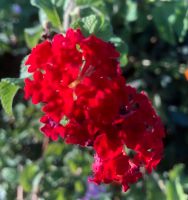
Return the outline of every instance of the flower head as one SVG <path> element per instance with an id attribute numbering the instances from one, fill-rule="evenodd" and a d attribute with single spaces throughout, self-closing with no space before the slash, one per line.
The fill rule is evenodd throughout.
<path id="1" fill-rule="evenodd" d="M 50 41 L 47 40 L 36 46 L 32 51 L 26 62 L 28 66 L 28 71 L 33 77 L 25 79 L 25 99 L 31 98 L 34 104 L 41 103 L 44 114 L 40 121 L 45 125 L 40 129 L 45 135 L 53 140 L 57 140 L 59 136 L 64 139 L 66 143 L 77 144 L 84 146 L 92 146 L 95 151 L 95 155 L 93 167 L 94 176 L 90 180 L 99 183 L 117 183 L 122 185 L 124 190 L 128 189 L 130 184 L 135 182 L 142 177 L 142 167 L 149 173 L 157 166 L 161 159 L 163 150 L 162 138 L 164 137 L 164 132 L 162 124 L 151 104 L 145 92 L 137 93 L 135 89 L 126 85 L 126 81 L 121 74 L 120 66 L 118 61 L 119 55 L 112 44 L 103 41 L 93 35 L 86 38 L 82 34 L 80 30 L 69 29 L 65 35 L 58 34 Z"/>

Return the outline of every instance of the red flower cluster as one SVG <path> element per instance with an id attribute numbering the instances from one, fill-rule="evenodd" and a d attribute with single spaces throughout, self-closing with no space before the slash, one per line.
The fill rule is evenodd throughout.
<path id="1" fill-rule="evenodd" d="M 33 49 L 26 62 L 28 66 L 28 72 L 32 74 L 32 78 L 25 78 L 25 98 L 27 99 L 31 97 L 33 104 L 42 103 L 44 115 L 40 121 L 45 124 L 41 129 L 44 134 L 56 141 L 60 135 L 66 143 L 77 144 L 84 146 L 92 146 L 95 152 L 95 160 L 93 166 L 94 176 L 92 180 L 97 183 L 115 183 L 122 184 L 125 192 L 128 188 L 130 184 L 136 182 L 142 175 L 143 169 L 150 173 L 157 165 L 161 159 L 163 148 L 162 139 L 164 136 L 164 131 L 160 119 L 156 114 L 145 93 L 137 93 L 135 89 L 126 85 L 125 81 L 121 74 L 121 70 L 118 63 L 119 54 L 112 44 L 103 41 L 93 35 L 89 37 L 85 38 L 79 30 L 68 29 L 66 35 L 56 34 L 51 42 L 47 40 L 38 45 Z"/>

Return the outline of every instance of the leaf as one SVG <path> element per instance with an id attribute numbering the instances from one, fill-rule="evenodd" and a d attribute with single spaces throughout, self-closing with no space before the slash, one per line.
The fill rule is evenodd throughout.
<path id="1" fill-rule="evenodd" d="M 30 48 L 34 48 L 32 47 L 36 46 L 39 41 L 41 37 L 42 31 L 42 27 L 40 25 L 30 28 L 25 28 L 24 30 L 24 34 L 25 40 L 27 44 L 27 46 Z"/>
<path id="2" fill-rule="evenodd" d="M 127 3 L 127 10 L 126 19 L 128 22 L 132 22 L 137 20 L 137 2 L 131 0 L 127 0 L 126 5 Z"/>
<path id="3" fill-rule="evenodd" d="M 22 60 L 20 68 L 20 78 L 23 79 L 27 78 L 31 76 L 31 73 L 28 72 L 28 66 L 25 65 L 26 60 L 28 59 L 28 55 L 26 56 L 22 59 Z"/>
<path id="4" fill-rule="evenodd" d="M 176 40 L 176 36 L 180 42 L 183 42 L 184 37 L 185 37 L 188 30 L 188 8 L 187 10 L 188 3 L 185 1 L 170 1 L 168 2 L 161 2 L 157 4 L 156 5 L 153 10 L 153 18 L 161 38 L 168 42 L 172 44 L 175 44 Z"/>
<path id="5" fill-rule="evenodd" d="M 75 180 L 74 187 L 75 191 L 78 193 L 80 193 L 84 191 L 84 187 L 82 182 L 78 180 L 76 182 Z"/>
<path id="6" fill-rule="evenodd" d="M 49 21 L 50 21 L 55 28 L 59 28 L 61 31 L 62 27 L 61 21 L 57 10 L 57 8 L 55 2 L 52 2 L 52 0 L 31 0 L 31 4 L 34 6 L 38 7 L 38 8 L 43 10 L 47 16 Z"/>
<path id="7" fill-rule="evenodd" d="M 86 17 L 81 20 L 83 23 L 83 27 L 85 30 L 86 31 L 90 34 L 95 33 L 97 30 L 97 25 L 99 24 L 99 20 L 98 22 L 97 16 L 93 15 L 89 15 L 91 16 Z"/>
<path id="8" fill-rule="evenodd" d="M 49 21 L 47 16 L 45 12 L 43 11 L 45 10 L 39 9 L 39 21 L 43 28 L 45 29 L 48 21 Z"/>
<path id="9" fill-rule="evenodd" d="M 18 178 L 18 174 L 15 168 L 5 167 L 7 168 L 3 168 L 1 172 L 2 178 L 6 181 L 10 183 L 15 183 L 16 182 Z"/>
<path id="10" fill-rule="evenodd" d="M 65 193 L 66 189 L 63 187 L 59 188 L 53 189 L 51 193 L 50 194 L 50 199 L 62 200 L 66 200 L 67 198 Z"/>
<path id="11" fill-rule="evenodd" d="M 84 34 L 85 36 L 89 36 L 90 34 L 94 34 L 98 37 L 106 41 L 109 41 L 110 37 L 114 36 L 113 35 L 112 30 L 112 28 L 110 24 L 109 20 L 108 20 L 101 16 L 93 15 L 94 14 L 90 15 L 81 19 L 79 19 L 71 25 L 74 28 L 80 28 Z"/>
<path id="12" fill-rule="evenodd" d="M 181 176 L 183 172 L 184 166 L 183 164 L 177 164 L 179 165 L 175 165 L 171 171 L 170 169 L 169 175 L 169 179 L 166 184 L 166 192 L 167 200 L 185 200 L 187 199 L 187 195 L 184 193 L 183 186 L 180 181 L 181 180 Z"/>
<path id="13" fill-rule="evenodd" d="M 5 81 L 13 84 L 21 87 L 23 86 L 23 80 L 19 78 L 4 78 L 0 80 L 2 81 L 1 82 Z"/>
<path id="14" fill-rule="evenodd" d="M 127 53 L 128 55 L 128 48 L 124 41 L 119 37 L 115 36 L 112 36 L 109 41 L 112 42 L 117 49 L 120 53 L 120 58 L 119 62 L 120 60 L 120 65 L 121 67 L 125 67 L 125 66 L 128 62 Z"/>
<path id="15" fill-rule="evenodd" d="M 175 165 L 172 170 L 169 171 L 169 176 L 172 181 L 173 181 L 179 176 L 182 174 L 185 166 L 182 164 L 177 164 L 179 165 Z"/>
<path id="16" fill-rule="evenodd" d="M 166 192 L 167 200 L 187 200 L 187 196 L 184 192 L 182 184 L 181 185 L 180 181 L 178 177 L 174 182 L 170 180 L 168 182 L 167 180 L 166 188 Z"/>
<path id="17" fill-rule="evenodd" d="M 52 155 L 61 156 L 62 152 L 64 148 L 64 145 L 63 144 L 55 143 L 50 143 L 45 151 L 45 155 L 47 156 Z"/>
<path id="18" fill-rule="evenodd" d="M 39 187 L 40 182 L 43 176 L 43 172 L 39 172 L 35 177 L 33 180 L 32 185 L 32 189 L 33 191 L 37 191 Z"/>
<path id="19" fill-rule="evenodd" d="M 178 1 L 176 2 L 175 3 L 175 13 L 176 19 L 174 25 L 174 30 L 176 33 L 180 42 L 183 42 L 184 39 L 188 30 L 188 2 Z"/>
<path id="20" fill-rule="evenodd" d="M 107 41 L 111 40 L 110 39 L 113 35 L 113 31 L 110 21 L 101 16 L 100 18 L 99 16 L 100 25 L 96 33 L 96 36 L 103 39 L 103 40 Z"/>
<path id="21" fill-rule="evenodd" d="M 146 183 L 146 188 L 147 200 L 166 200 L 166 197 L 164 191 L 161 190 L 159 186 L 159 182 L 161 182 L 160 178 L 159 180 L 153 179 L 151 175 L 149 176 L 146 177 L 145 185 Z"/>
<path id="22" fill-rule="evenodd" d="M 17 85 L 11 82 L 7 79 L 3 79 L 2 81 L 1 79 L 0 86 L 0 97 L 2 106 L 5 111 L 8 115 L 13 115 L 12 108 L 13 101 L 14 97 L 15 96 L 17 92 L 20 87 Z"/>
<path id="23" fill-rule="evenodd" d="M 166 186 L 166 194 L 167 200 L 180 200 L 178 197 L 175 186 L 172 181 L 167 181 Z"/>
<path id="24" fill-rule="evenodd" d="M 23 170 L 21 173 L 20 178 L 20 183 L 25 191 L 27 192 L 31 191 L 33 183 L 31 182 L 33 181 L 36 174 L 38 170 L 38 167 L 34 164 L 29 164 L 31 165 L 27 165 Z"/>
<path id="25" fill-rule="evenodd" d="M 172 2 L 167 2 L 163 3 L 160 3 L 156 5 L 152 11 L 154 23 L 155 23 L 156 27 L 157 28 L 161 38 L 167 42 L 168 42 L 171 44 L 175 44 L 176 40 L 175 39 L 175 34 L 173 29 L 173 25 L 175 22 L 174 9 L 175 7 Z"/>
<path id="26" fill-rule="evenodd" d="M 120 65 L 121 67 L 125 67 L 128 62 L 128 59 L 127 54 L 122 54 L 121 53 L 120 58 L 119 62 L 120 60 Z"/>
<path id="27" fill-rule="evenodd" d="M 175 182 L 176 190 L 180 200 L 187 200 L 187 196 L 188 197 L 184 192 L 183 186 L 180 182 L 179 177 Z"/>
<path id="28" fill-rule="evenodd" d="M 61 7 L 65 5 L 64 4 L 68 1 L 66 0 L 51 0 L 53 4 L 57 6 L 57 7 Z"/>
<path id="29" fill-rule="evenodd" d="M 104 1 L 98 0 L 75 0 L 77 6 L 81 9 L 82 7 L 86 7 L 86 8 L 88 7 L 92 9 L 93 10 L 95 9 L 96 12 L 100 12 L 106 15 L 107 14 L 106 11 L 107 11 L 106 4 Z M 91 14 L 91 11 L 90 12 Z"/>

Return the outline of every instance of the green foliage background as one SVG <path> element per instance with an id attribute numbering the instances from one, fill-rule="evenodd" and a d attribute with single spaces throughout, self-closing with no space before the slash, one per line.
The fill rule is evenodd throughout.
<path id="1" fill-rule="evenodd" d="M 88 187 L 87 177 L 91 175 L 91 166 L 93 152 L 89 149 L 83 149 L 78 146 L 67 145 L 61 140 L 54 142 L 50 141 L 39 132 L 40 105 L 34 106 L 29 102 L 25 102 L 23 98 L 23 79 L 28 76 L 23 67 L 25 58 L 33 47 L 47 36 L 51 37 L 56 33 L 61 33 L 69 27 L 80 28 L 86 36 L 93 33 L 104 40 L 112 42 L 122 54 L 120 60 L 124 75 L 128 82 L 139 90 L 145 90 L 151 99 L 158 113 L 162 118 L 166 129 L 165 148 L 164 157 L 157 170 L 149 176 L 145 175 L 144 179 L 132 186 L 128 192 L 122 194 L 120 186 L 111 185 L 105 186 L 105 191 L 93 195 L 91 199 L 100 199 L 155 200 L 188 200 L 188 87 L 188 82 L 183 74 L 188 67 L 188 0 L 182 0 L 73 0 L 32 0 L 28 1 L 20 0 L 0 0 L 0 96 L 2 108 L 0 112 L 0 200 L 24 199 L 65 200 L 78 199 L 84 197 Z"/>

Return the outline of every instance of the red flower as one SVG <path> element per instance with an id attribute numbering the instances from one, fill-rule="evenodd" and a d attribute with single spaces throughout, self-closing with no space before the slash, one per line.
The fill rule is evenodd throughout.
<path id="1" fill-rule="evenodd" d="M 87 38 L 83 36 L 80 30 L 69 29 L 65 35 L 58 34 L 50 41 L 45 41 L 34 48 L 26 61 L 31 78 L 25 78 L 25 98 L 27 99 L 31 97 L 34 104 L 41 103 L 44 114 L 40 121 L 45 125 L 40 129 L 45 135 L 53 140 L 57 140 L 59 136 L 64 139 L 66 143 L 77 144 L 84 146 L 92 146 L 95 151 L 95 160 L 93 165 L 94 177 L 91 179 L 97 183 L 115 183 L 122 184 L 124 190 L 128 189 L 130 184 L 135 182 L 142 177 L 142 167 L 149 173 L 157 166 L 161 159 L 163 150 L 162 138 L 164 137 L 164 130 L 161 122 L 144 92 L 137 93 L 135 89 L 127 85 L 121 73 L 118 60 L 119 54 L 112 44 L 103 41 L 93 35 Z"/>

